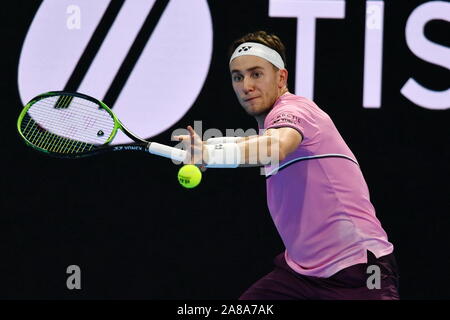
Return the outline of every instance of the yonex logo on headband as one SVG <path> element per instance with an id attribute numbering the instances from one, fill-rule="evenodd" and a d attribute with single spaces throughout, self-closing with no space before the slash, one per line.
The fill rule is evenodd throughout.
<path id="1" fill-rule="evenodd" d="M 253 47 L 251 46 L 245 46 L 238 50 L 239 54 L 240 53 L 243 51 L 247 51 Z"/>
<path id="2" fill-rule="evenodd" d="M 240 56 L 245 55 L 251 55 L 260 57 L 270 62 L 279 69 L 285 69 L 284 63 L 279 53 L 275 50 L 265 45 L 258 43 L 250 42 L 246 42 L 237 47 L 230 59 L 229 64 L 234 59 Z"/>

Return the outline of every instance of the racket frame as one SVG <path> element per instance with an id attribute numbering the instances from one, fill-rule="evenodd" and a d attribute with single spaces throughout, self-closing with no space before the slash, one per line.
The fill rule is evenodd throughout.
<path id="1" fill-rule="evenodd" d="M 40 152 L 43 152 L 50 155 L 61 158 L 76 158 L 112 151 L 136 151 L 149 152 L 150 142 L 139 137 L 129 131 L 121 122 L 110 108 L 106 104 L 99 100 L 84 94 L 76 92 L 56 91 L 51 91 L 39 95 L 30 100 L 24 107 L 19 116 L 17 122 L 17 129 L 20 135 L 27 145 Z M 112 132 L 106 141 L 100 145 L 95 145 L 94 150 L 78 153 L 63 153 L 53 152 L 39 147 L 29 141 L 22 132 L 21 126 L 23 119 L 29 110 L 34 104 L 43 99 L 54 96 L 61 96 L 61 95 L 77 97 L 88 100 L 95 103 L 108 112 L 113 119 L 114 125 Z M 136 143 L 129 144 L 109 145 L 110 143 L 115 137 L 119 129 L 127 136 Z"/>

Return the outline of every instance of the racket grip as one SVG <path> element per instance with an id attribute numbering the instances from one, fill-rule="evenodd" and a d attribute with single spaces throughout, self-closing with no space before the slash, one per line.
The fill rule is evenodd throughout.
<path id="1" fill-rule="evenodd" d="M 186 159 L 187 153 L 185 150 L 183 150 L 165 145 L 153 142 L 148 145 L 148 151 L 152 154 L 158 155 L 164 157 L 169 158 L 173 160 L 179 161 L 183 161 Z"/>

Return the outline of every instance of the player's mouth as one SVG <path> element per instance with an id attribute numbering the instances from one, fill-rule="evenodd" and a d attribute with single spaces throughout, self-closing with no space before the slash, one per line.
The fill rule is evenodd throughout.
<path id="1" fill-rule="evenodd" d="M 259 97 L 253 97 L 245 99 L 244 98 L 244 102 L 248 102 L 258 98 Z"/>

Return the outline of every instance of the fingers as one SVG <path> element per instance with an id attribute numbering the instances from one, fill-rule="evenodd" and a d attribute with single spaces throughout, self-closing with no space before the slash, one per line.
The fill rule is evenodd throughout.
<path id="1" fill-rule="evenodd" d="M 201 140 L 200 136 L 196 133 L 194 129 L 189 125 L 187 128 L 189 132 L 190 137 L 195 140 L 197 140 L 197 142 L 200 142 Z"/>
<path id="2" fill-rule="evenodd" d="M 188 132 L 189 130 L 189 135 L 181 135 L 173 136 L 173 139 L 177 140 L 182 141 L 190 140 L 200 138 L 197 133 L 196 133 L 192 127 L 192 126 L 189 125 L 187 128 Z"/>
<path id="3" fill-rule="evenodd" d="M 179 135 L 173 136 L 173 140 L 178 140 L 183 144 L 184 148 L 188 153 L 185 163 L 196 164 L 201 164 L 203 157 L 203 143 L 199 135 L 195 131 L 192 126 L 188 125 L 187 127 L 188 135 Z M 203 172 L 207 168 L 201 168 Z"/>
<path id="4" fill-rule="evenodd" d="M 182 141 L 190 140 L 191 138 L 191 136 L 189 135 L 180 135 L 178 136 L 173 136 L 173 139 L 177 140 Z"/>

